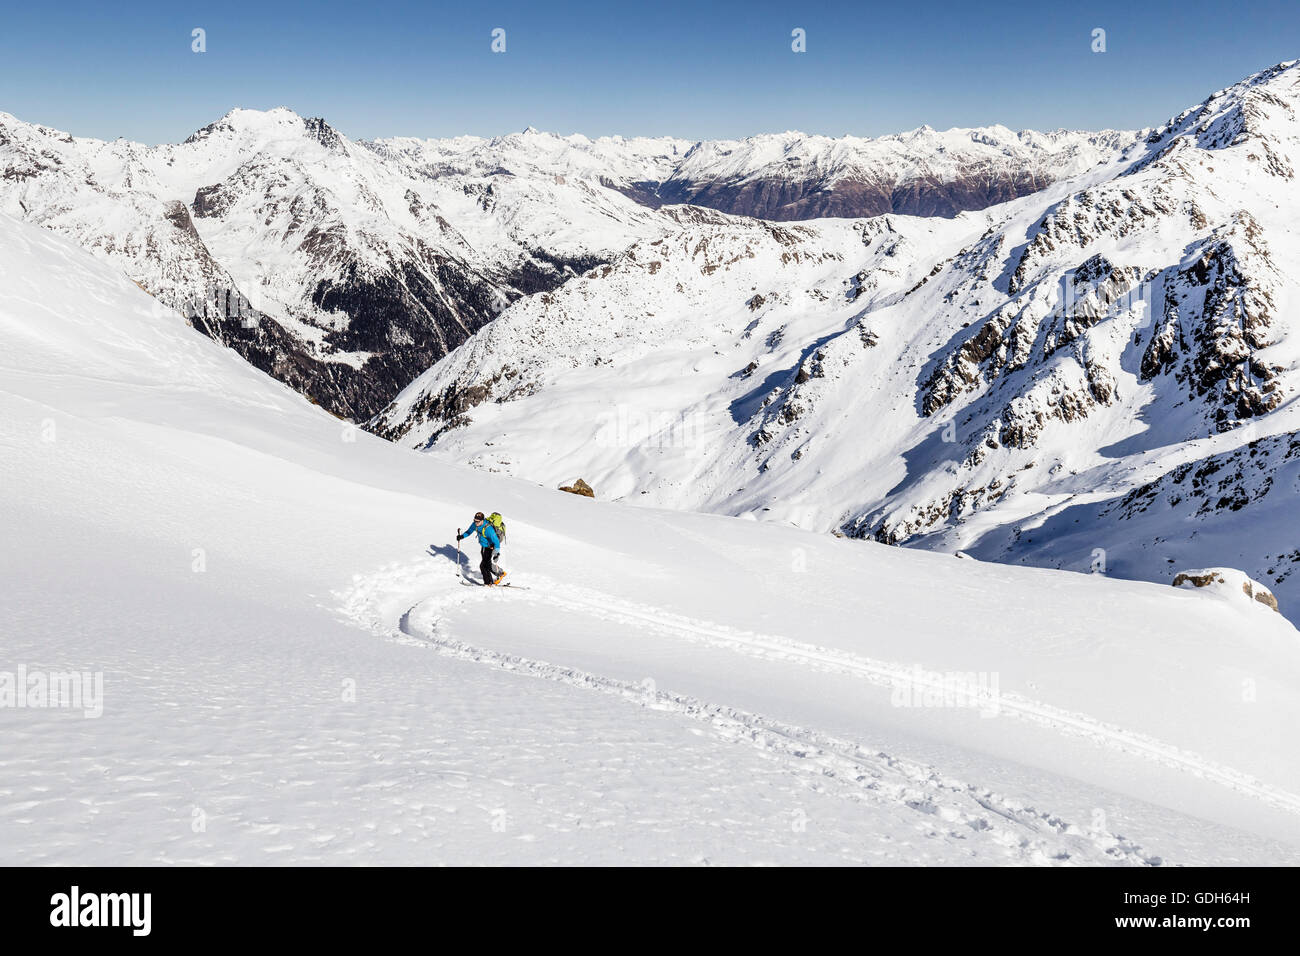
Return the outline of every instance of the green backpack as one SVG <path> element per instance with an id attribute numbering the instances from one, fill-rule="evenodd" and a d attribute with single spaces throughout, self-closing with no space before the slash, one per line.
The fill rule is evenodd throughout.
<path id="1" fill-rule="evenodd" d="M 500 541 L 504 544 L 506 535 L 506 529 L 504 520 L 501 514 L 497 512 L 493 512 L 487 519 L 489 524 L 493 527 L 497 534 Z"/>

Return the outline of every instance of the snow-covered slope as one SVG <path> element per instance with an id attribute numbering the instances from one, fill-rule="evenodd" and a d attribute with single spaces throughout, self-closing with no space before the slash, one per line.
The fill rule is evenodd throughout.
<path id="1" fill-rule="evenodd" d="M 1267 607 L 1212 594 L 963 560 L 732 519 L 625 508 L 443 463 L 348 428 L 191 329 L 106 265 L 52 234 L 0 216 L 0 512 L 5 530 L 0 555 L 0 679 L 82 670 L 102 677 L 102 709 L 0 705 L 0 859 L 7 863 L 512 862 L 1103 864 L 1299 863 L 1300 764 L 1292 735 L 1300 715 L 1300 635 Z M 519 587 L 490 590 L 461 584 L 451 532 L 476 508 L 501 509 L 511 524 L 505 561 Z"/>
<path id="2" fill-rule="evenodd" d="M 582 476 L 604 497 L 763 518 L 951 552 L 1168 582 L 1181 567 L 1231 565 L 1275 588 L 1284 612 L 1300 613 L 1294 522 L 1285 515 L 1296 488 L 1295 405 L 1300 337 L 1292 312 L 1300 286 L 1295 167 L 1300 160 L 1300 66 L 1285 64 L 1244 81 L 1166 123 L 1108 163 L 1021 200 L 944 220 L 886 216 L 860 223 L 816 220 L 782 231 L 750 221 L 684 222 L 669 238 L 639 243 L 606 267 L 504 313 L 489 330 L 433 367 L 379 417 L 382 433 L 442 454 L 552 484 Z"/>
<path id="3" fill-rule="evenodd" d="M 734 493 L 736 476 L 718 467 L 714 456 L 737 452 L 731 440 L 746 437 L 745 423 L 765 413 L 774 383 L 793 376 L 813 344 L 849 330 L 865 348 L 873 346 L 856 322 L 871 304 L 898 300 L 924 278 L 937 251 L 983 229 L 982 215 L 966 213 L 952 220 L 887 216 L 871 220 L 824 220 L 809 224 L 778 224 L 692 207 L 665 207 L 677 228 L 665 236 L 637 243 L 610 262 L 557 290 L 521 301 L 471 341 L 415 381 L 373 425 L 380 435 L 464 455 L 489 468 L 513 469 L 550 483 L 576 470 L 596 479 L 605 495 L 652 494 L 651 504 L 705 504 Z M 743 439 L 738 454 L 749 457 Z"/>

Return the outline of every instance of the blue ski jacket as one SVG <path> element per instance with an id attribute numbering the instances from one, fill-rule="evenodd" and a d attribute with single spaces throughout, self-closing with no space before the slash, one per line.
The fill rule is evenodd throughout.
<path id="1" fill-rule="evenodd" d="M 495 530 L 490 523 L 485 520 L 475 525 L 474 521 L 462 537 L 467 537 L 472 533 L 477 533 L 478 540 L 481 547 L 497 549 L 501 548 L 501 543 Z"/>

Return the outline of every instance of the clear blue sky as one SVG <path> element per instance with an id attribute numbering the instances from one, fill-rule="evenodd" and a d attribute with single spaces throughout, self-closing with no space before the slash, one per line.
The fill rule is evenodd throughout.
<path id="1" fill-rule="evenodd" d="M 305 115 L 322 115 L 350 137 L 492 135 L 531 126 L 566 133 L 727 137 L 793 129 L 829 134 L 881 135 L 927 124 L 937 128 L 1001 123 L 1014 128 L 1126 128 L 1153 125 L 1231 82 L 1282 60 L 1300 58 L 1300 8 L 1294 0 L 1219 2 L 1150 0 L 992 3 L 909 0 L 841 2 L 683 2 L 637 3 L 535 0 L 486 4 L 365 0 L 294 5 L 271 2 L 83 2 L 8 3 L 0 20 L 0 110 L 85 136 L 175 142 L 236 106 L 267 108 L 284 104 Z M 207 30 L 207 53 L 191 53 L 191 29 Z M 807 53 L 791 53 L 791 29 L 807 31 Z M 1091 30 L 1106 29 L 1107 53 L 1091 52 Z M 491 30 L 506 29 L 506 53 L 491 53 Z"/>

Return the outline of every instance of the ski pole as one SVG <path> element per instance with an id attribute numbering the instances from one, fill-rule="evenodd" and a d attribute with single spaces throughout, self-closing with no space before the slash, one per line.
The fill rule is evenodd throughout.
<path id="1" fill-rule="evenodd" d="M 457 569 L 458 579 L 463 577 L 462 562 L 462 555 L 460 542 L 461 538 L 461 529 L 457 528 L 457 535 L 458 566 Z"/>

